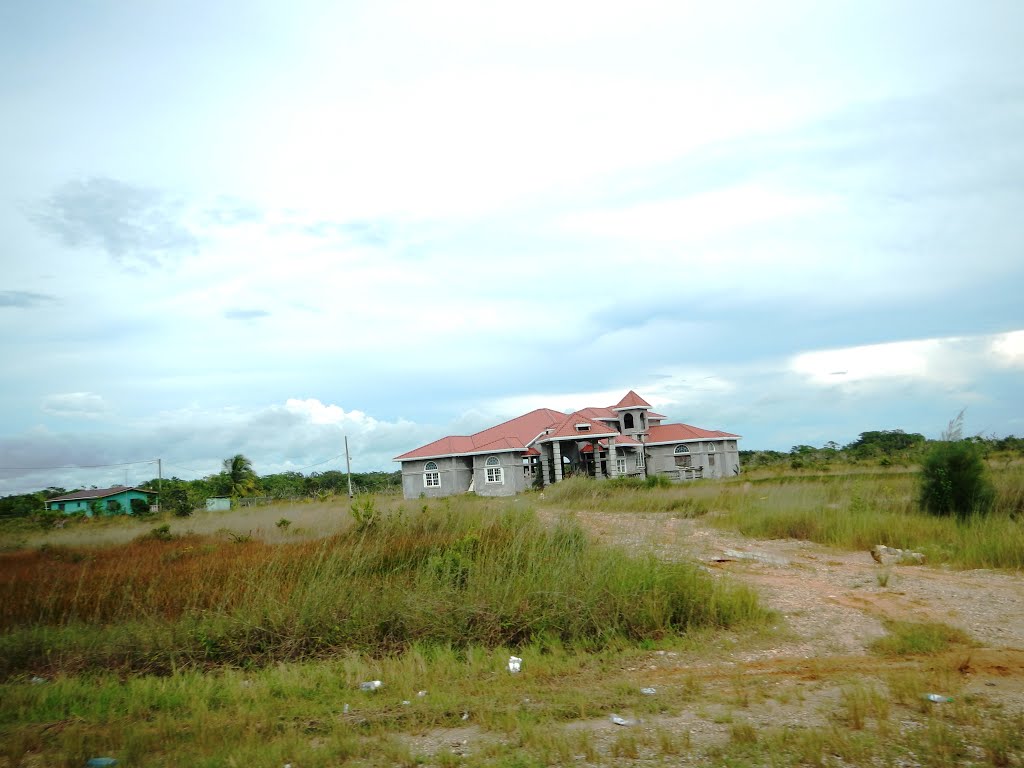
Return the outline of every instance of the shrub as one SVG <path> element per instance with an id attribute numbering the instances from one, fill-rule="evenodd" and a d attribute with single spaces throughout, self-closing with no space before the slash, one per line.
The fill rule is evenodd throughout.
<path id="1" fill-rule="evenodd" d="M 995 497 L 995 491 L 977 447 L 968 440 L 938 442 L 923 459 L 921 472 L 920 503 L 922 508 L 933 515 L 954 516 L 964 519 L 976 513 L 984 514 L 991 511 Z"/>

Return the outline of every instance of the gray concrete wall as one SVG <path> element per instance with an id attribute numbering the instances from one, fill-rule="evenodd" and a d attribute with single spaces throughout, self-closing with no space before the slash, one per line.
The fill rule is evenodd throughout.
<path id="1" fill-rule="evenodd" d="M 691 464 L 694 468 L 703 467 L 703 478 L 722 478 L 735 476 L 740 465 L 737 442 L 733 440 L 716 440 L 685 443 L 690 450 Z M 651 457 L 648 461 L 648 474 L 665 473 L 675 473 L 676 469 L 674 451 L 677 444 L 667 445 L 647 445 L 647 452 Z M 715 449 L 713 453 L 708 451 L 708 444 L 714 442 Z M 711 466 L 709 456 L 714 456 L 714 466 Z"/>
<path id="2" fill-rule="evenodd" d="M 472 457 L 474 469 L 473 473 L 475 481 L 474 489 L 477 494 L 483 496 L 511 496 L 526 490 L 530 487 L 530 480 L 524 476 L 522 459 L 524 454 L 520 452 L 507 452 Z M 487 459 L 492 457 L 497 458 L 502 471 L 502 483 L 487 482 L 486 463 Z"/>
<path id="3" fill-rule="evenodd" d="M 401 461 L 403 496 L 407 499 L 414 499 L 423 496 L 427 498 L 437 498 L 467 492 L 473 477 L 473 470 L 470 464 L 471 457 L 445 457 L 440 459 Z M 424 482 L 424 467 L 430 461 L 434 461 L 438 468 L 440 485 L 436 487 L 425 487 Z"/>

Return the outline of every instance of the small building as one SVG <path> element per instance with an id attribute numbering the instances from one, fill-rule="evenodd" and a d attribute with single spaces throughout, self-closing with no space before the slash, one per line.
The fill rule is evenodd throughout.
<path id="1" fill-rule="evenodd" d="M 571 414 L 541 408 L 469 436 L 449 436 L 396 457 L 401 466 L 404 498 L 437 497 L 469 492 L 490 496 L 513 495 L 533 487 L 543 487 L 574 475 L 603 479 L 625 476 L 644 477 L 660 475 L 675 481 L 730 477 L 740 472 L 737 434 L 678 423 L 662 424 L 665 417 L 658 413 L 632 389 L 615 406 L 589 407 Z"/>
<path id="2" fill-rule="evenodd" d="M 93 516 L 93 505 L 98 503 L 102 514 L 106 515 L 121 514 L 132 514 L 132 500 L 137 499 L 145 502 L 147 509 L 154 503 L 157 492 L 136 487 L 114 486 L 109 488 L 76 491 L 46 500 L 47 510 L 67 514 L 83 512 L 88 516 Z"/>
<path id="3" fill-rule="evenodd" d="M 206 499 L 206 511 L 227 511 L 231 509 L 231 498 L 227 496 L 220 496 L 216 497 L 211 497 Z"/>

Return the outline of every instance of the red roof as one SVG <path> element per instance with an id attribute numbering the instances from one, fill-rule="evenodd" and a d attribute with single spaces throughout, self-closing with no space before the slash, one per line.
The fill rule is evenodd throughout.
<path id="1" fill-rule="evenodd" d="M 589 439 L 610 436 L 617 437 L 619 434 L 617 430 L 601 422 L 587 418 L 580 412 L 575 412 L 567 417 L 537 442 L 548 442 L 561 439 Z M 586 429 L 582 430 L 577 428 L 586 424 Z"/>
<path id="2" fill-rule="evenodd" d="M 523 451 L 545 430 L 559 423 L 566 418 L 566 414 L 550 409 L 538 409 L 469 436 L 449 436 L 436 441 L 396 457 L 396 461 L 490 452 Z"/>
<path id="3" fill-rule="evenodd" d="M 619 411 L 635 408 L 648 410 L 648 417 L 654 421 L 666 418 L 650 410 L 650 405 L 631 389 L 614 407 L 588 407 L 569 415 L 550 409 L 539 409 L 468 436 L 448 436 L 396 457 L 396 461 L 515 451 L 534 454 L 533 444 L 567 439 L 586 440 L 597 438 L 614 437 L 619 445 L 633 446 L 640 445 L 634 438 L 618 433 Z M 707 439 L 738 439 L 740 435 L 714 430 L 707 430 L 683 424 L 650 425 L 645 443 L 662 444 Z M 576 427 L 584 424 L 589 428 L 581 430 Z M 613 426 L 605 421 L 617 422 Z"/>
<path id="4" fill-rule="evenodd" d="M 633 408 L 651 408 L 650 404 L 645 401 L 635 391 L 631 390 L 612 408 L 615 410 L 619 410 Z"/>
<path id="5" fill-rule="evenodd" d="M 649 427 L 647 444 L 657 444 L 705 439 L 739 438 L 739 435 L 715 430 L 708 430 L 684 424 L 669 424 Z"/>
<path id="6" fill-rule="evenodd" d="M 612 420 L 618 422 L 619 418 L 619 414 L 615 413 L 611 407 L 588 407 L 577 412 L 590 419 L 605 420 Z"/>

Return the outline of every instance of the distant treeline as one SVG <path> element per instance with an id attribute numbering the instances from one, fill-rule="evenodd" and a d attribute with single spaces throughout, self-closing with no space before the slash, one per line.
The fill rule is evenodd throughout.
<path id="1" fill-rule="evenodd" d="M 920 433 L 907 433 L 901 430 L 881 430 L 862 432 L 857 440 L 842 446 L 830 440 L 820 448 L 809 445 L 795 445 L 787 452 L 768 450 L 740 450 L 741 466 L 747 470 L 759 467 L 786 466 L 796 469 L 821 469 L 833 463 L 875 463 L 882 466 L 903 465 L 918 463 L 929 447 L 940 441 L 928 440 Z M 1024 438 L 1009 436 L 1000 438 L 975 436 L 962 439 L 974 444 L 987 456 L 995 453 L 1024 455 Z"/>
<path id="2" fill-rule="evenodd" d="M 231 492 L 238 487 L 228 471 L 195 480 L 184 480 L 176 477 L 164 478 L 161 484 L 157 477 L 137 485 L 141 488 L 155 490 L 160 486 L 162 507 L 178 514 L 186 514 L 194 509 L 204 508 L 207 498 L 218 496 L 259 497 L 274 499 L 318 498 L 348 493 L 348 476 L 342 471 L 328 471 L 306 475 L 296 472 L 289 472 L 252 477 L 242 494 Z M 46 500 L 85 488 L 69 489 L 52 486 L 33 493 L 13 495 L 0 498 L 0 518 L 33 516 L 43 512 Z M 357 493 L 375 493 L 401 490 L 401 472 L 378 472 L 352 473 L 353 490 Z"/>

